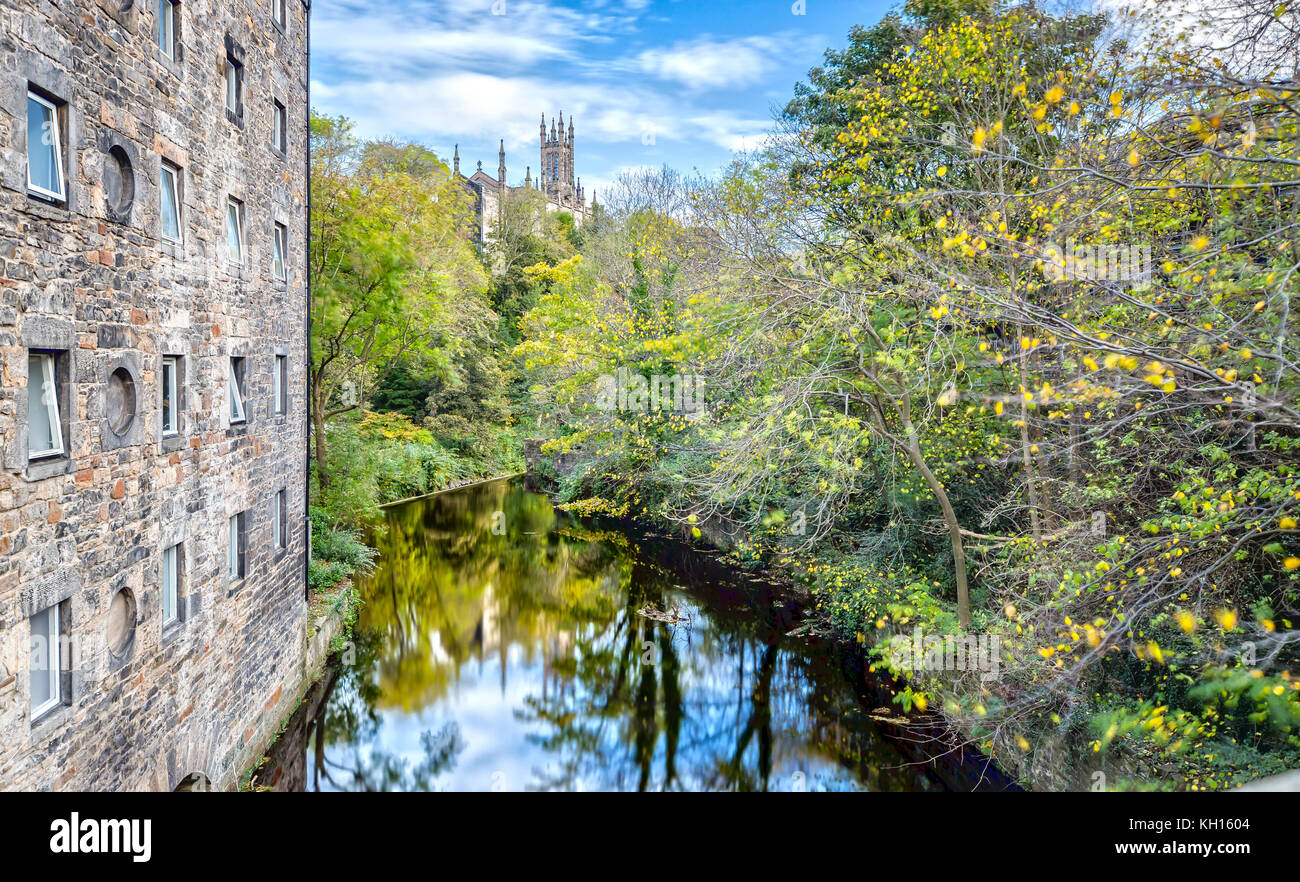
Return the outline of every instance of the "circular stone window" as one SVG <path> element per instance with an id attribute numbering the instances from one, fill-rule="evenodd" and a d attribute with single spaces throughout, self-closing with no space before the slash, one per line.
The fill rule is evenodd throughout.
<path id="1" fill-rule="evenodd" d="M 106 416 L 109 428 L 116 434 L 120 436 L 125 434 L 132 424 L 136 411 L 136 393 L 134 381 L 129 371 L 123 367 L 118 367 L 109 377 L 106 395 Z"/>
<path id="2" fill-rule="evenodd" d="M 121 657 L 133 642 L 136 623 L 136 602 L 130 589 L 122 589 L 114 597 L 110 605 L 108 613 L 107 635 L 108 647 L 113 656 Z"/>
<path id="3" fill-rule="evenodd" d="M 126 151 L 120 146 L 112 146 L 104 163 L 103 182 L 107 205 L 109 212 L 123 219 L 129 213 L 134 197 L 135 185 L 133 169 Z"/>

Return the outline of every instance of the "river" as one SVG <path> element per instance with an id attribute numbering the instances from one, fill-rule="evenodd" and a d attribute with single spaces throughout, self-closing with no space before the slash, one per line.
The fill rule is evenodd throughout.
<path id="1" fill-rule="evenodd" d="M 937 724 L 901 717 L 885 685 L 867 673 L 858 648 L 836 641 L 785 636 L 801 621 L 802 610 L 776 584 L 749 575 L 679 541 L 618 525 L 572 518 L 517 480 L 501 480 L 402 503 L 388 509 L 386 528 L 372 539 L 381 554 L 378 571 L 357 584 L 365 602 L 354 638 L 315 685 L 253 779 L 253 786 L 274 790 L 349 791 L 635 790 L 882 791 L 1010 789 L 996 767 L 972 749 L 953 748 Z"/>

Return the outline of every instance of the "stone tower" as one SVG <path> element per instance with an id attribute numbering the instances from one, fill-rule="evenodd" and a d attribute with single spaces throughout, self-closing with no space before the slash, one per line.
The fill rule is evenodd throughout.
<path id="1" fill-rule="evenodd" d="M 541 171 L 538 179 L 540 187 L 550 199 L 561 205 L 572 206 L 581 204 L 581 194 L 575 183 L 574 172 L 574 126 L 572 116 L 566 132 L 562 111 L 557 121 L 553 118 L 548 135 L 544 112 L 541 117 L 540 130 Z"/>

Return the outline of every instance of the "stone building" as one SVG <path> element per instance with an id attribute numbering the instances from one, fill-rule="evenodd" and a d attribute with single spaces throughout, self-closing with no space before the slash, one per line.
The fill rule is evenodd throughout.
<path id="1" fill-rule="evenodd" d="M 304 679 L 306 451 L 307 34 L 310 0 L 6 0 L 0 7 L 0 789 L 178 789 L 204 780 L 229 789 L 261 752 L 298 697 Z"/>
<path id="2" fill-rule="evenodd" d="M 474 193 L 475 205 L 476 236 L 481 241 L 487 240 L 501 217 L 504 201 L 513 193 L 535 190 L 543 194 L 547 212 L 568 212 L 579 227 L 596 208 L 595 193 L 589 206 L 580 179 L 575 177 L 574 147 L 575 139 L 574 121 L 571 116 L 566 133 L 562 111 L 557 122 L 553 117 L 548 135 L 544 112 L 540 124 L 540 175 L 535 180 L 531 174 L 531 166 L 527 166 L 522 186 L 508 186 L 504 142 L 499 142 L 497 177 L 493 177 L 484 171 L 480 160 L 475 172 L 467 177 L 461 173 L 458 145 L 454 147 L 453 174 Z"/>

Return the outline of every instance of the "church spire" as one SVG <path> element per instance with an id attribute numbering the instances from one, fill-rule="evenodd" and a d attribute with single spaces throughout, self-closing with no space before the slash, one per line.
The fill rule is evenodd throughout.
<path id="1" fill-rule="evenodd" d="M 504 145 L 503 139 L 501 139 L 499 147 L 499 154 L 498 177 L 499 182 L 504 186 L 506 181 L 506 169 Z"/>
<path id="2" fill-rule="evenodd" d="M 453 172 L 458 175 L 460 172 L 460 159 L 458 149 L 458 144 L 456 144 L 454 148 L 453 167 Z"/>

